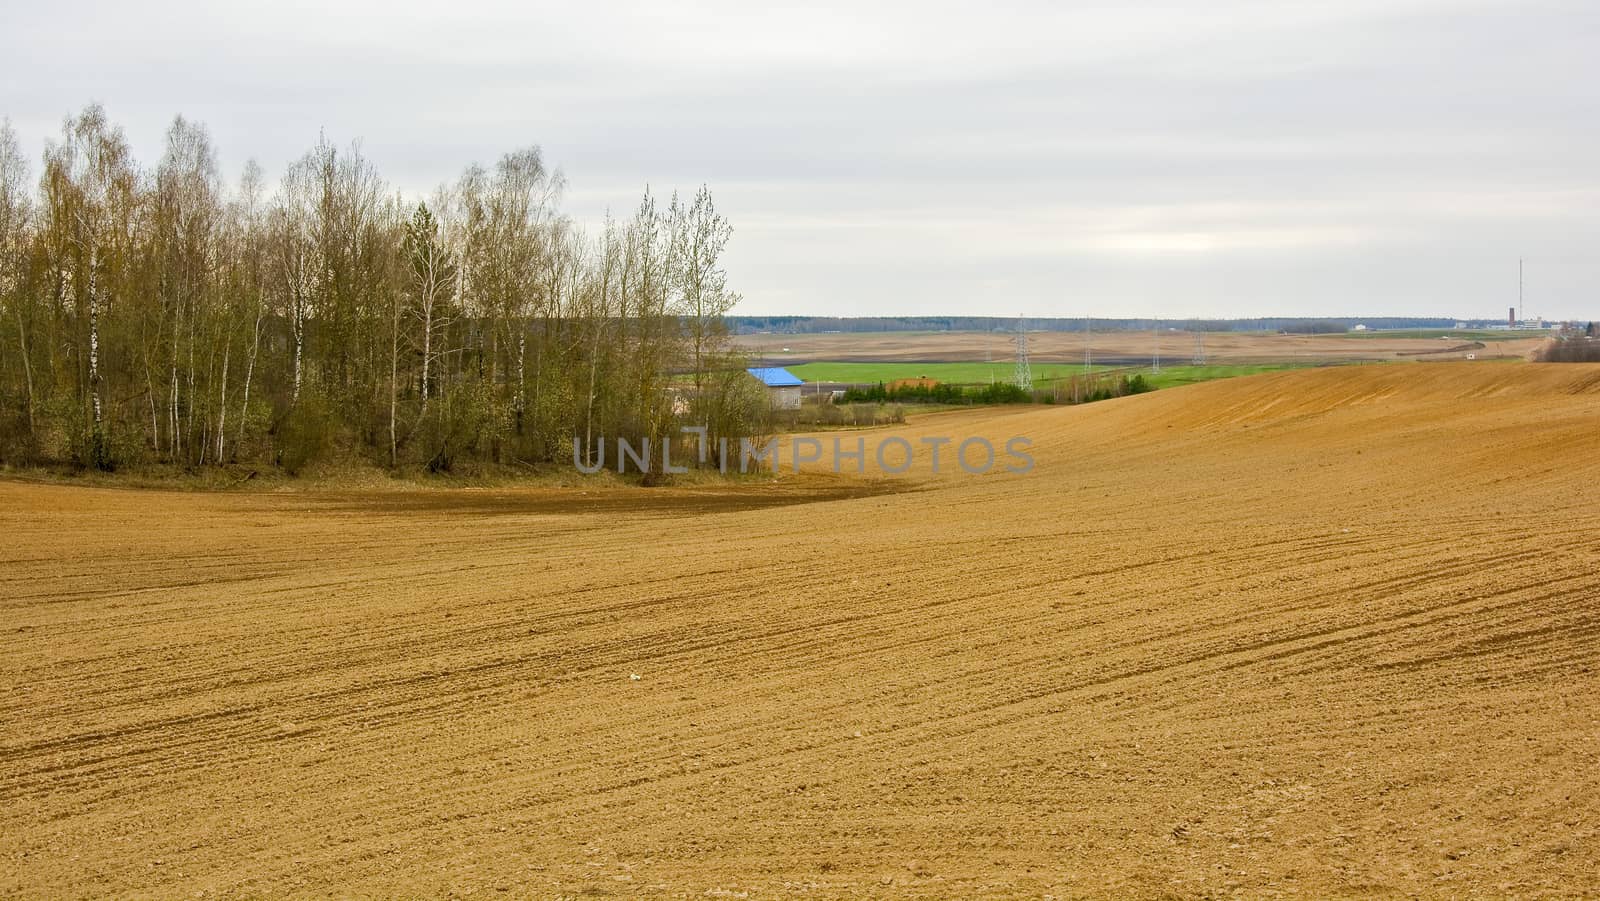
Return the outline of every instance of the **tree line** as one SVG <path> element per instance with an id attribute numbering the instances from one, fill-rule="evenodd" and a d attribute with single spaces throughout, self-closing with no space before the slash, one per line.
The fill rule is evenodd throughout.
<path id="1" fill-rule="evenodd" d="M 1538 362 L 1563 363 L 1575 362 L 1580 363 L 1600 362 L 1600 339 L 1594 322 L 1589 322 L 1582 330 L 1549 339 L 1534 352 L 1534 360 Z"/>
<path id="2" fill-rule="evenodd" d="M 647 190 L 633 216 L 586 235 L 559 207 L 564 181 L 534 147 L 506 154 L 491 167 L 472 165 L 425 200 L 407 199 L 385 182 L 356 143 L 340 148 L 323 137 L 271 187 L 254 161 L 227 184 L 206 128 L 178 116 L 166 133 L 164 154 L 152 170 L 135 162 L 123 132 L 90 104 L 47 143 L 36 179 L 8 121 L 0 126 L 0 462 L 94 467 L 160 463 L 192 468 L 241 462 L 297 469 L 324 455 L 360 456 L 385 465 L 448 469 L 462 460 L 539 463 L 562 460 L 605 437 L 660 442 L 677 434 L 679 421 L 710 426 L 712 436 L 746 434 L 759 427 L 766 400 L 730 353 L 724 316 L 739 299 L 728 287 L 722 257 L 732 232 L 704 186 L 691 199 L 660 202 Z"/>
<path id="3" fill-rule="evenodd" d="M 1026 388 L 1010 382 L 996 382 L 984 385 L 966 385 L 944 382 L 892 386 L 882 381 L 874 385 L 851 387 L 843 390 L 832 402 L 839 405 L 871 403 L 974 405 L 1016 404 L 1020 403 L 1079 404 L 1156 390 L 1142 374 L 1091 373 L 1052 380 L 1048 387 Z"/>

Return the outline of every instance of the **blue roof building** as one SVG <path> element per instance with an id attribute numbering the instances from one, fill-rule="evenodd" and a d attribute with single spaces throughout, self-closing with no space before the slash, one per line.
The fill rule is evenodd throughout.
<path id="1" fill-rule="evenodd" d="M 759 381 L 766 387 L 771 404 L 774 409 L 786 410 L 799 409 L 802 401 L 801 388 L 805 382 L 785 369 L 776 367 L 746 369 L 748 373 Z"/>
<path id="2" fill-rule="evenodd" d="M 752 368 L 746 370 L 769 388 L 790 387 L 798 387 L 804 384 L 802 380 L 785 369 L 778 367 Z"/>

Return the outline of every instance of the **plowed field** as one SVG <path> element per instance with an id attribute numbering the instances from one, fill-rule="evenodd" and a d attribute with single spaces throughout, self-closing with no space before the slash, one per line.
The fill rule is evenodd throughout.
<path id="1" fill-rule="evenodd" d="M 925 416 L 897 434 L 1031 438 L 1034 471 L 977 476 L 920 465 L 896 481 L 803 474 L 713 488 L 197 494 L 0 483 L 0 893 L 33 897 L 274 895 L 687 896 L 1575 896 L 1600 894 L 1600 365 L 1418 364 L 1282 372 L 1085 405 Z"/>
<path id="2" fill-rule="evenodd" d="M 1418 337 L 1412 332 L 1323 335 L 1286 335 L 1251 333 L 1207 332 L 1199 349 L 1193 332 L 1169 331 L 1158 334 L 1148 331 L 1093 331 L 1088 338 L 1094 362 L 1115 365 L 1147 365 L 1157 352 L 1168 365 L 1189 362 L 1200 348 L 1211 364 L 1293 363 L 1308 364 L 1360 361 L 1437 360 L 1441 357 L 1463 358 L 1472 351 L 1480 361 L 1498 357 L 1525 358 L 1546 341 L 1546 335 L 1521 332 L 1464 332 L 1462 337 L 1445 339 Z M 785 366 L 816 361 L 883 362 L 953 362 L 996 361 L 1003 366 L 1016 354 L 1014 332 L 956 332 L 818 333 L 788 335 L 755 334 L 737 336 L 735 344 L 759 357 L 763 365 Z M 1029 351 L 1033 363 L 1083 363 L 1086 337 L 1080 332 L 1029 332 Z M 1475 337 L 1491 336 L 1482 347 L 1470 347 Z"/>

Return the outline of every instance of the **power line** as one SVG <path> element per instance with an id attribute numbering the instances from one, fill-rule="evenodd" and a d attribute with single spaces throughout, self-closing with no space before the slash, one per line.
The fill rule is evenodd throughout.
<path id="1" fill-rule="evenodd" d="M 1084 331 L 1085 336 L 1084 351 L 1084 371 L 1086 377 L 1090 374 L 1092 367 L 1092 322 L 1091 318 L 1086 316 Z"/>
<path id="2" fill-rule="evenodd" d="M 1153 374 L 1159 374 L 1161 370 L 1160 367 L 1160 342 L 1161 334 L 1159 318 L 1152 321 L 1153 339 L 1153 357 L 1152 370 Z"/>
<path id="3" fill-rule="evenodd" d="M 1015 340 L 1016 346 L 1016 357 L 1014 377 L 1014 382 L 1020 389 L 1031 390 L 1033 386 L 1028 351 L 1028 339 L 1023 317 L 1019 315 Z"/>

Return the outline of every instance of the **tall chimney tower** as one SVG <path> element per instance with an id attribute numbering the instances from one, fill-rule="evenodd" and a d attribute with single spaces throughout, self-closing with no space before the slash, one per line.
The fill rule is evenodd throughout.
<path id="1" fill-rule="evenodd" d="M 1510 307 L 1508 314 L 1508 323 L 1509 327 L 1514 329 L 1517 325 L 1517 311 L 1515 307 Z"/>

